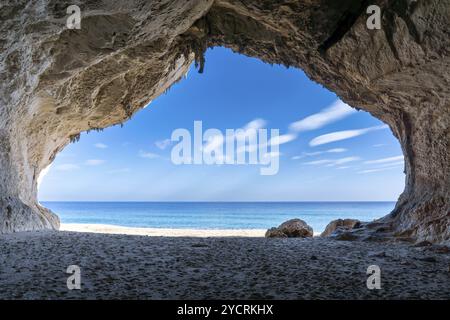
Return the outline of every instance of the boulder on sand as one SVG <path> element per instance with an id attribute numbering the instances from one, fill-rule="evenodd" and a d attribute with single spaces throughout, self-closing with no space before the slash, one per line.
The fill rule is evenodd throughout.
<path id="1" fill-rule="evenodd" d="M 349 231 L 355 228 L 357 228 L 361 226 L 361 222 L 359 220 L 355 219 L 338 219 L 330 222 L 326 227 L 324 231 L 323 233 L 322 231 L 321 237 L 327 237 L 331 235 L 337 231 Z"/>
<path id="2" fill-rule="evenodd" d="M 272 238 L 287 238 L 287 235 L 280 230 L 276 227 L 271 227 L 273 228 L 268 229 L 265 234 L 265 237 Z"/>
<path id="3" fill-rule="evenodd" d="M 283 223 L 276 228 L 271 228 L 266 231 L 265 237 L 272 238 L 277 237 L 281 238 L 290 237 L 295 237 L 304 238 L 313 236 L 313 229 L 304 221 L 300 219 L 292 219 Z"/>

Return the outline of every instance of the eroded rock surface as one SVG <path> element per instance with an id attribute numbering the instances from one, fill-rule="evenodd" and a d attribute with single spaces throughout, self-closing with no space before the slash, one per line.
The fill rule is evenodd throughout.
<path id="1" fill-rule="evenodd" d="M 450 242 L 450 161 L 449 157 L 450 91 L 450 0 L 411 1 L 407 0 L 374 0 L 382 9 L 381 30 L 369 30 L 366 26 L 366 1 L 346 0 L 273 1 L 237 0 L 150 1 L 138 0 L 95 1 L 81 0 L 77 2 L 82 11 L 81 30 L 66 29 L 67 2 L 58 0 L 29 1 L 23 0 L 5 0 L 0 7 L 0 232 L 53 228 L 58 229 L 58 217 L 37 204 L 37 182 L 41 171 L 51 163 L 58 151 L 86 130 L 99 129 L 123 122 L 182 77 L 194 59 L 202 70 L 205 64 L 203 53 L 210 46 L 223 46 L 270 63 L 279 63 L 303 69 L 309 77 L 335 92 L 351 106 L 365 110 L 386 123 L 400 142 L 405 156 L 406 185 L 394 211 L 380 222 L 396 236 L 438 242 Z"/>
<path id="2" fill-rule="evenodd" d="M 300 219 L 292 219 L 282 223 L 281 225 L 276 228 L 272 228 L 266 231 L 265 237 L 270 238 L 302 238 L 313 237 L 313 229 L 304 221 Z"/>
<path id="3" fill-rule="evenodd" d="M 361 222 L 359 220 L 355 219 L 338 219 L 332 221 L 326 226 L 325 230 L 321 233 L 320 237 L 325 237 L 329 236 L 337 230 L 352 230 L 353 228 L 357 228 L 361 226 Z"/>

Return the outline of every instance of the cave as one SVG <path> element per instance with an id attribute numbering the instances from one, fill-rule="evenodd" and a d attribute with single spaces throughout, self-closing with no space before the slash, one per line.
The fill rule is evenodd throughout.
<path id="1" fill-rule="evenodd" d="M 59 228 L 58 216 L 37 203 L 37 181 L 41 172 L 69 142 L 77 140 L 81 132 L 100 129 L 127 121 L 132 115 L 168 89 L 186 73 L 191 63 L 196 62 L 201 73 L 205 63 L 204 54 L 208 47 L 222 46 L 269 63 L 290 66 L 301 69 L 314 81 L 334 92 L 348 105 L 368 112 L 388 125 L 399 141 L 405 158 L 405 189 L 392 212 L 376 222 L 365 224 L 366 232 L 389 234 L 392 238 L 445 243 L 450 242 L 450 163 L 449 159 L 450 89 L 450 40 L 448 23 L 450 16 L 448 1 L 373 0 L 381 9 L 381 29 L 367 28 L 367 1 L 344 0 L 272 1 L 197 0 L 193 1 L 77 1 L 81 11 L 81 29 L 67 29 L 67 2 L 55 0 L 41 2 L 14 1 L 2 6 L 0 13 L 1 79 L 0 170 L 0 233 Z"/>

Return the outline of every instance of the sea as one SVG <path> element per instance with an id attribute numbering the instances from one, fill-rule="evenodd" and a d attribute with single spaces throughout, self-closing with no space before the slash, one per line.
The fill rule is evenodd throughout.
<path id="1" fill-rule="evenodd" d="M 322 232 L 330 221 L 341 218 L 352 218 L 364 221 L 371 221 L 387 214 L 394 208 L 396 202 L 41 202 L 42 205 L 50 209 L 59 216 L 62 223 L 93 224 L 105 224 L 132 227 L 207 229 L 266 229 L 276 226 L 289 219 L 299 218 L 305 221 L 313 228 L 314 232 Z"/>

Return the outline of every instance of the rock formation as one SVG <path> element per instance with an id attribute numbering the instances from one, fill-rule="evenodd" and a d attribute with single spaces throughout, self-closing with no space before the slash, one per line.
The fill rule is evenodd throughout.
<path id="1" fill-rule="evenodd" d="M 265 236 L 267 238 L 287 238 L 288 236 L 286 234 L 276 227 L 272 227 L 266 231 Z"/>
<path id="2" fill-rule="evenodd" d="M 271 228 L 266 231 L 265 237 L 270 238 L 293 238 L 291 237 L 302 238 L 313 237 L 313 229 L 304 221 L 300 219 L 292 219 L 283 223 L 276 228 Z"/>
<path id="3" fill-rule="evenodd" d="M 331 221 L 326 227 L 325 230 L 321 233 L 320 237 L 325 237 L 329 236 L 339 229 L 340 230 L 351 230 L 355 228 L 357 228 L 361 226 L 361 222 L 359 220 L 355 219 L 339 219 Z"/>
<path id="4" fill-rule="evenodd" d="M 53 228 L 58 228 L 58 218 L 37 203 L 37 183 L 40 173 L 69 142 L 77 139 L 82 131 L 103 128 L 124 122 L 182 77 L 194 59 L 201 71 L 205 64 L 203 54 L 208 47 L 223 46 L 270 63 L 278 63 L 302 69 L 313 80 L 333 91 L 353 107 L 365 110 L 386 123 L 400 142 L 405 158 L 406 185 L 394 211 L 380 221 L 395 235 L 437 242 L 450 242 L 450 161 L 449 157 L 450 91 L 450 0 L 374 0 L 369 3 L 379 5 L 382 13 L 381 30 L 371 30 L 366 27 L 368 1 L 353 0 L 263 1 L 210 0 L 170 1 L 123 0 L 75 1 L 82 11 L 81 29 L 67 29 L 66 24 L 68 3 L 61 0 L 28 1 L 24 0 L 4 0 L 0 6 L 0 232 Z"/>

